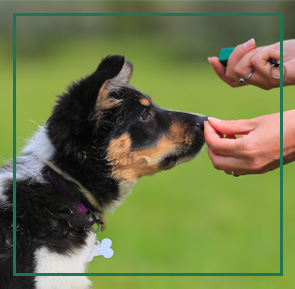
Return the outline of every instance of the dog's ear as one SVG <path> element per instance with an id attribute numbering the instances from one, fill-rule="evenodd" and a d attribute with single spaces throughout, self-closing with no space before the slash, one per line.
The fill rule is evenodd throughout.
<path id="1" fill-rule="evenodd" d="M 108 96 L 113 92 L 118 90 L 123 84 L 128 84 L 130 80 L 132 75 L 133 69 L 131 62 L 125 60 L 123 56 L 113 55 L 114 56 L 109 56 L 102 60 L 95 73 L 102 76 L 106 79 L 102 85 L 99 91 L 98 96 L 97 105 L 105 106 L 103 102 L 107 100 Z"/>
<path id="2" fill-rule="evenodd" d="M 59 97 L 57 104 L 54 108 L 52 114 L 47 122 L 47 126 L 51 140 L 58 149 L 69 154 L 71 151 L 80 149 L 85 143 L 88 144 L 89 137 L 93 134 L 93 128 L 90 124 L 93 120 L 98 127 L 103 127 L 112 122 L 110 118 L 112 114 L 104 113 L 108 110 L 113 108 L 121 102 L 113 97 L 112 92 L 118 90 L 120 86 L 128 83 L 132 74 L 132 66 L 130 62 L 125 61 L 124 56 L 112 55 L 103 59 L 94 73 L 69 86 L 68 91 Z"/>
<path id="3" fill-rule="evenodd" d="M 132 75 L 133 67 L 130 61 L 125 61 L 124 57 L 119 55 L 110 55 L 112 56 L 108 56 L 102 60 L 97 69 L 95 73 L 95 74 L 103 77 L 108 83 L 110 89 L 112 90 L 121 85 L 129 83 L 130 79 Z"/>
<path id="4" fill-rule="evenodd" d="M 125 60 L 123 56 L 116 55 L 112 55 L 107 57 L 102 60 L 95 73 L 98 77 L 102 77 L 105 79 L 99 90 L 94 110 L 95 114 L 96 121 L 99 121 L 103 112 L 104 111 L 112 108 L 120 103 L 120 100 L 112 98 L 111 94 L 119 90 L 124 84 L 128 84 L 130 80 L 132 75 L 133 69 L 131 62 Z"/>

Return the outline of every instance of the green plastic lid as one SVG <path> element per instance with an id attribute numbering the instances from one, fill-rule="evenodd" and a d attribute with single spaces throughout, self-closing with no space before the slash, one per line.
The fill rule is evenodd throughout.
<path id="1" fill-rule="evenodd" d="M 227 62 L 229 58 L 229 57 L 234 49 L 235 49 L 235 47 L 231 47 L 229 48 L 222 48 L 220 51 L 219 57 L 219 61 L 225 66 L 227 66 Z"/>

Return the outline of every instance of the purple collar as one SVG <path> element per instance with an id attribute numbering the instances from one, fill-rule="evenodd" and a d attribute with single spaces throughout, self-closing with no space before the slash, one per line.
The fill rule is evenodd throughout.
<path id="1" fill-rule="evenodd" d="M 102 223 L 99 219 L 96 218 L 92 211 L 88 209 L 85 205 L 80 202 L 76 204 L 74 208 L 84 216 L 87 216 L 91 227 L 92 226 L 96 224 L 97 224 L 98 228 L 96 230 L 93 228 L 96 234 L 99 231 Z M 53 185 L 54 188 L 69 201 L 75 201 L 74 197 L 69 194 L 68 192 L 64 191 L 62 187 L 53 181 L 50 177 L 46 176 L 44 179 L 47 183 Z"/>

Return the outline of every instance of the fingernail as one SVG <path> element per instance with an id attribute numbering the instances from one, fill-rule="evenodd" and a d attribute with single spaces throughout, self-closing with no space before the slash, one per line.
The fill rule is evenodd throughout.
<path id="1" fill-rule="evenodd" d="M 256 43 L 255 42 L 254 38 L 251 38 L 251 39 L 244 43 L 243 46 L 246 48 L 250 48 L 248 47 L 254 46 L 252 45 Z"/>
<path id="2" fill-rule="evenodd" d="M 208 121 L 211 122 L 220 122 L 221 120 L 217 118 L 212 117 L 208 117 Z"/>
<path id="3" fill-rule="evenodd" d="M 212 57 L 208 57 L 208 62 L 211 63 L 211 60 L 210 62 L 211 58 Z"/>

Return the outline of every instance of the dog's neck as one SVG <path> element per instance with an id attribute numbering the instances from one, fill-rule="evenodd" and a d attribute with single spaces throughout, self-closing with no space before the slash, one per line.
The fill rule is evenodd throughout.
<path id="1" fill-rule="evenodd" d="M 99 219 L 101 222 L 101 231 L 104 231 L 106 228 L 106 219 L 101 206 L 100 204 L 90 191 L 86 188 L 77 180 L 71 176 L 66 172 L 63 171 L 54 164 L 52 162 L 48 161 L 42 160 L 42 162 L 66 180 L 71 182 L 75 184 L 78 188 L 79 190 L 91 205 L 101 213 L 98 213 L 99 217 Z M 85 206 L 81 203 L 80 203 L 76 206 L 78 211 L 80 211 L 83 215 L 86 210 L 88 211 Z"/>
<path id="2" fill-rule="evenodd" d="M 99 210 L 101 209 L 101 205 L 99 203 L 90 191 L 82 185 L 79 181 L 75 179 L 66 172 L 63 171 L 52 163 L 53 162 L 41 160 L 45 164 L 61 176 L 65 179 L 76 184 L 78 186 L 79 190 L 89 202 L 93 207 Z"/>
<path id="3" fill-rule="evenodd" d="M 92 179 L 88 177 L 87 173 L 84 174 L 84 169 L 80 167 L 77 174 L 73 174 L 73 171 L 67 171 L 66 167 L 72 168 L 72 163 L 67 162 L 65 159 L 56 159 L 55 154 L 56 154 L 56 150 L 48 136 L 48 131 L 46 126 L 40 126 L 38 131 L 34 135 L 34 137 L 29 140 L 27 146 L 23 149 L 23 153 L 34 157 L 47 166 L 57 174 L 61 176 L 66 180 L 77 185 L 77 187 L 85 197 L 93 208 L 97 208 L 101 210 L 111 211 L 123 201 L 126 196 L 130 193 L 133 186 L 135 185 L 136 181 L 110 179 L 106 182 L 101 184 L 99 179 L 94 178 Z M 109 189 L 102 194 L 99 191 L 106 186 L 106 183 Z M 86 184 L 91 183 L 91 187 L 88 189 L 81 184 Z M 81 174 L 83 177 L 79 178 Z M 97 198 L 99 195 L 99 201 Z M 61 170 L 61 165 L 63 166 Z"/>
<path id="4" fill-rule="evenodd" d="M 101 229 L 102 231 L 105 229 L 106 225 L 106 221 L 103 214 L 101 213 L 100 212 L 99 218 L 81 202 L 80 201 L 76 202 L 75 202 L 75 198 L 70 194 L 62 187 L 60 185 L 53 181 L 54 180 L 50 177 L 48 176 L 43 179 L 47 182 L 47 183 L 52 185 L 54 189 L 58 191 L 64 198 L 74 203 L 75 203 L 74 207 L 82 216 L 85 216 L 88 220 L 91 227 L 95 225 L 96 223 L 97 227 L 96 229 L 92 228 L 97 232 Z"/>

